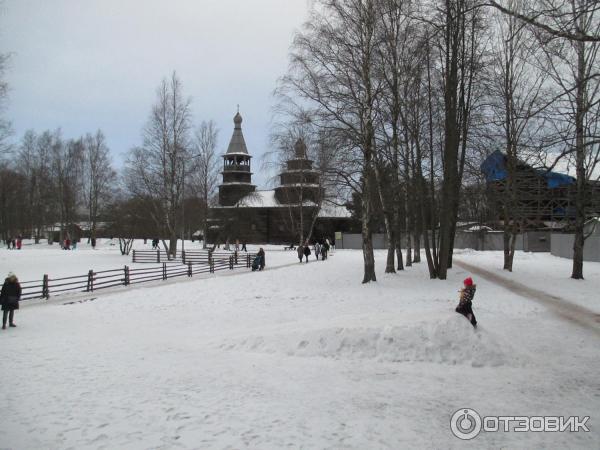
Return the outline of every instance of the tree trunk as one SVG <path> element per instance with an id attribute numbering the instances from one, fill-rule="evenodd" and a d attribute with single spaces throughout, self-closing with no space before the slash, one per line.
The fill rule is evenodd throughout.
<path id="1" fill-rule="evenodd" d="M 370 223 L 371 217 L 371 177 L 369 160 L 367 158 L 367 165 L 364 177 L 364 188 L 362 194 L 362 241 L 364 265 L 364 275 L 362 283 L 364 284 L 372 281 L 376 281 L 374 256 Z"/>
<path id="2" fill-rule="evenodd" d="M 586 175 L 585 171 L 584 126 L 586 82 L 585 65 L 585 42 L 577 43 L 578 66 L 577 85 L 576 110 L 575 122 L 576 128 L 576 165 L 577 185 L 575 205 L 576 214 L 575 221 L 575 233 L 573 251 L 573 265 L 571 278 L 576 279 L 583 279 L 583 253 L 585 237 L 584 233 L 586 198 Z"/>

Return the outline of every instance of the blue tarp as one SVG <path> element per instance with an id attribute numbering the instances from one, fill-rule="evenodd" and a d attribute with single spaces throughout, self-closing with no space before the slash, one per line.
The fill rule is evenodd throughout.
<path id="1" fill-rule="evenodd" d="M 480 167 L 486 178 L 487 182 L 501 181 L 507 178 L 506 160 L 506 156 L 501 152 L 497 150 L 488 156 L 481 165 Z M 575 183 L 576 179 L 568 175 L 541 169 L 534 170 L 540 176 L 546 178 L 547 186 L 549 189 L 570 185 Z"/>

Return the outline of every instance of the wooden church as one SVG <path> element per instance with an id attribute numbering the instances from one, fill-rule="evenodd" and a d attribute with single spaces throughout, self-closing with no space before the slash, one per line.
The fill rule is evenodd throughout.
<path id="1" fill-rule="evenodd" d="M 293 158 L 287 161 L 285 169 L 279 175 L 280 184 L 273 190 L 258 190 L 252 181 L 251 158 L 242 131 L 242 118 L 238 111 L 234 118 L 234 130 L 227 150 L 223 157 L 222 182 L 219 186 L 218 205 L 210 209 L 208 241 L 217 243 L 234 242 L 285 244 L 298 244 L 301 235 L 306 237 L 309 229 L 314 225 L 311 240 L 328 238 L 333 242 L 335 231 L 349 231 L 354 225 L 354 221 L 345 207 L 338 206 L 325 199 L 325 193 L 320 183 L 320 173 L 313 166 L 314 162 L 308 158 L 305 144 L 300 138 L 295 145 Z"/>

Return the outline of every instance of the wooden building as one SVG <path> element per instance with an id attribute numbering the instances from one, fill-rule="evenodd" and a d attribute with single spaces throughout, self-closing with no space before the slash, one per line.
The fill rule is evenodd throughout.
<path id="1" fill-rule="evenodd" d="M 508 219 L 517 222 L 522 230 L 541 230 L 551 228 L 568 228 L 573 223 L 575 216 L 576 179 L 570 175 L 531 166 L 521 161 L 516 161 L 513 180 L 510 186 L 508 181 L 509 173 L 507 156 L 499 151 L 495 151 L 481 164 L 481 169 L 486 178 L 488 198 L 490 207 L 499 221 L 504 221 L 504 208 L 507 207 Z M 586 195 L 589 201 L 586 207 L 586 216 L 591 217 L 600 215 L 600 183 L 591 180 L 585 188 L 589 190 Z"/>
<path id="2" fill-rule="evenodd" d="M 238 111 L 234 119 L 234 130 L 227 151 L 223 156 L 222 182 L 219 188 L 219 205 L 210 209 L 208 242 L 236 242 L 285 244 L 298 243 L 301 227 L 305 236 L 313 221 L 314 223 L 312 239 L 322 239 L 329 238 L 333 243 L 335 231 L 349 231 L 357 226 L 347 208 L 335 205 L 329 201 L 323 200 L 324 192 L 319 181 L 319 171 L 314 169 L 312 160 L 308 159 L 304 142 L 300 140 L 296 141 L 293 158 L 287 161 L 285 170 L 279 175 L 280 183 L 274 190 L 257 190 L 252 181 L 251 160 L 242 131 L 242 118 Z"/>

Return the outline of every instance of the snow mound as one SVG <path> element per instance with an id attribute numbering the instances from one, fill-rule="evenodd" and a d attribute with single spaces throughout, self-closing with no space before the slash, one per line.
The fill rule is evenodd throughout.
<path id="1" fill-rule="evenodd" d="M 218 345 L 219 349 L 228 350 L 283 354 L 300 357 L 321 357 L 339 359 L 372 359 L 391 362 L 428 362 L 452 364 L 469 364 L 475 367 L 521 366 L 524 361 L 506 339 L 480 328 L 475 331 L 465 318 L 457 314 L 449 314 L 436 320 L 407 323 L 395 326 L 373 327 L 338 327 L 296 332 L 254 336 L 222 342 Z"/>

